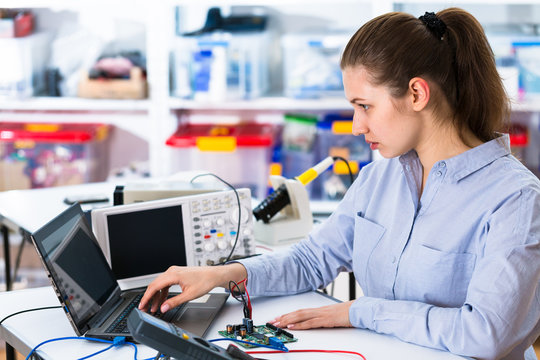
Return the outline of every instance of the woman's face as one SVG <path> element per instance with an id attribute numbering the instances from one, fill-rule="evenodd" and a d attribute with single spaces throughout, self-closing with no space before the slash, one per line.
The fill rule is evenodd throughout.
<path id="1" fill-rule="evenodd" d="M 391 158 L 404 154 L 417 146 L 422 131 L 421 122 L 415 112 L 411 110 L 408 101 L 412 95 L 407 94 L 403 98 L 397 99 L 392 97 L 387 87 L 374 85 L 370 83 L 367 71 L 362 67 L 350 67 L 343 70 L 343 80 L 346 98 L 354 107 L 353 130 L 354 135 L 365 135 L 365 140 L 370 146 L 372 150 L 378 149 L 381 155 L 386 158 Z"/>

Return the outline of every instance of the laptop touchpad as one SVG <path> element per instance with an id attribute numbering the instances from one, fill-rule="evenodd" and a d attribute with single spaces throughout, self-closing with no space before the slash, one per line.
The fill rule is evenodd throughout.
<path id="1" fill-rule="evenodd" d="M 202 336 L 207 328 L 207 324 L 212 318 L 215 313 L 216 309 L 215 308 L 201 307 L 191 307 L 186 309 L 178 320 L 172 321 L 176 326 L 200 336 Z"/>

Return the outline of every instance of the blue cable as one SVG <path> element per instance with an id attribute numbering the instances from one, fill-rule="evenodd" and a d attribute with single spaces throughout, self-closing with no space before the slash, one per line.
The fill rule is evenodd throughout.
<path id="1" fill-rule="evenodd" d="M 77 360 L 82 360 L 87 359 L 94 356 L 104 352 L 110 349 L 116 345 L 112 344 L 110 346 L 104 349 L 98 351 L 92 354 L 86 356 L 79 359 Z"/>
<path id="2" fill-rule="evenodd" d="M 81 340 L 85 340 L 104 343 L 111 344 L 110 346 L 104 349 L 94 353 L 78 359 L 79 360 L 87 359 L 110 349 L 113 347 L 120 346 L 125 344 L 130 345 L 134 347 L 134 360 L 137 360 L 137 356 L 138 350 L 136 344 L 130 342 L 126 342 L 124 337 L 117 337 L 113 340 L 107 340 L 95 338 L 71 337 L 62 337 L 60 338 L 50 339 L 42 342 L 35 346 L 30 352 L 27 356 L 25 360 L 29 360 L 31 355 L 40 347 L 45 344 L 52 342 L 64 340 L 71 340 L 76 339 Z"/>
<path id="3" fill-rule="evenodd" d="M 214 339 L 208 340 L 208 342 L 227 341 L 231 341 L 252 345 L 259 347 L 263 347 L 281 351 L 286 352 L 290 351 L 289 350 L 285 345 L 279 346 L 281 347 L 261 344 L 258 343 L 241 340 L 236 339 L 232 338 L 216 338 L 218 339 Z"/>

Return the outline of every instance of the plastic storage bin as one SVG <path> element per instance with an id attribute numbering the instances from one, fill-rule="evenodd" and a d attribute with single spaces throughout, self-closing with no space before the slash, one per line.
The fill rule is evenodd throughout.
<path id="1" fill-rule="evenodd" d="M 316 126 L 319 116 L 307 114 L 286 114 L 284 117 L 284 124 L 281 138 L 282 142 L 281 156 L 282 174 L 285 178 L 291 179 L 301 174 L 316 163 L 315 143 L 316 141 Z M 316 183 L 312 182 L 305 186 L 310 198 L 313 195 Z"/>
<path id="2" fill-rule="evenodd" d="M 317 156 L 319 161 L 328 156 L 339 156 L 347 160 L 355 178 L 360 169 L 372 160 L 372 152 L 363 135 L 359 136 L 352 135 L 352 113 L 350 116 L 341 114 L 327 114 L 322 121 L 317 124 Z M 318 181 L 318 186 L 320 190 L 321 198 L 327 200 L 338 200 L 342 198 L 351 184 L 349 170 L 343 161 L 336 161 L 332 167 L 319 176 Z"/>
<path id="3" fill-rule="evenodd" d="M 19 38 L 0 38 L 0 53 L 4 55 L 0 59 L 0 97 L 21 98 L 28 97 L 41 92 L 45 89 L 45 69 L 50 50 L 49 35 L 42 33 Z"/>
<path id="4" fill-rule="evenodd" d="M 69 185 L 95 181 L 104 181 L 107 176 L 107 162 L 108 156 L 107 141 L 109 126 L 102 124 L 82 124 L 22 123 L 0 122 L 0 190 L 39 188 L 64 185 Z"/>
<path id="5" fill-rule="evenodd" d="M 270 42 L 271 38 L 269 32 L 236 33 L 214 32 L 214 33 L 198 36 L 189 36 L 179 37 L 173 55 L 173 95 L 180 97 L 204 101 L 217 101 L 255 98 L 265 93 L 269 86 L 268 63 Z"/>
<path id="6" fill-rule="evenodd" d="M 247 123 L 232 125 L 192 124 L 180 124 L 175 133 L 167 139 L 166 144 L 173 148 L 171 170 L 175 172 L 179 171 L 200 170 L 207 171 L 220 177 L 235 187 L 247 187 L 251 189 L 252 195 L 262 199 L 266 195 L 269 178 L 269 172 L 272 148 L 274 140 L 274 126 L 269 124 Z"/>
<path id="7" fill-rule="evenodd" d="M 522 42 L 516 42 L 512 43 L 515 53 L 519 70 L 519 90 L 525 98 L 536 98 L 540 97 L 540 42 L 536 41 L 524 41 Z"/>
<path id="8" fill-rule="evenodd" d="M 350 34 L 337 33 L 339 34 L 288 34 L 282 38 L 284 73 L 283 83 L 285 96 L 299 98 L 314 98 L 326 96 L 336 96 L 343 97 L 343 86 L 340 65 L 340 56 L 350 37 Z"/>

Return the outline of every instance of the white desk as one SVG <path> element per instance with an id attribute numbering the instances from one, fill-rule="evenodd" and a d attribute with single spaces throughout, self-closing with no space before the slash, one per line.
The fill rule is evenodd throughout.
<path id="1" fill-rule="evenodd" d="M 375 333 L 370 331 L 350 328 L 329 329 L 299 330 L 292 332 L 299 340 L 295 343 L 286 344 L 289 349 L 311 349 L 344 350 L 360 352 L 369 360 L 408 359 L 450 360 L 463 358 L 452 354 L 418 346 L 403 342 L 392 337 Z M 61 308 L 35 311 L 16 315 L 6 320 L 0 328 L 0 337 L 26 356 L 32 348 L 41 342 L 49 339 L 76 335 Z M 316 292 L 312 292 L 293 296 L 281 297 L 256 298 L 252 299 L 254 325 L 260 325 L 277 316 L 300 308 L 322 306 L 334 303 L 333 299 Z M 0 293 L 0 319 L 15 312 L 31 308 L 60 305 L 51 287 L 36 288 Z M 67 340 L 45 344 L 37 352 L 44 359 L 72 359 L 84 356 L 103 349 L 109 345 L 78 340 Z M 206 339 L 219 338 L 218 330 L 224 330 L 227 324 L 236 324 L 241 322 L 242 315 L 241 304 L 230 297 L 223 310 L 207 333 Z M 264 355 L 265 358 L 298 360 L 303 359 L 355 359 L 360 357 L 349 355 L 343 355 L 283 353 L 274 355 Z M 124 346 L 119 349 L 111 349 L 95 358 L 97 359 L 133 360 L 133 346 Z M 143 345 L 138 345 L 138 359 L 145 359 L 156 355 L 157 351 Z M 228 347 L 228 342 L 216 342 L 215 344 L 224 348 Z"/>
<path id="2" fill-rule="evenodd" d="M 37 230 L 46 223 L 68 207 L 63 201 L 66 196 L 88 194 L 103 194 L 108 195 L 110 199 L 110 203 L 100 203 L 97 205 L 112 205 L 112 198 L 115 187 L 114 183 L 91 183 L 82 185 L 66 186 L 27 190 L 13 190 L 0 193 L 0 222 L 12 230 L 17 231 L 24 231 L 31 233 Z M 91 205 L 83 205 L 84 210 L 91 208 Z"/>

